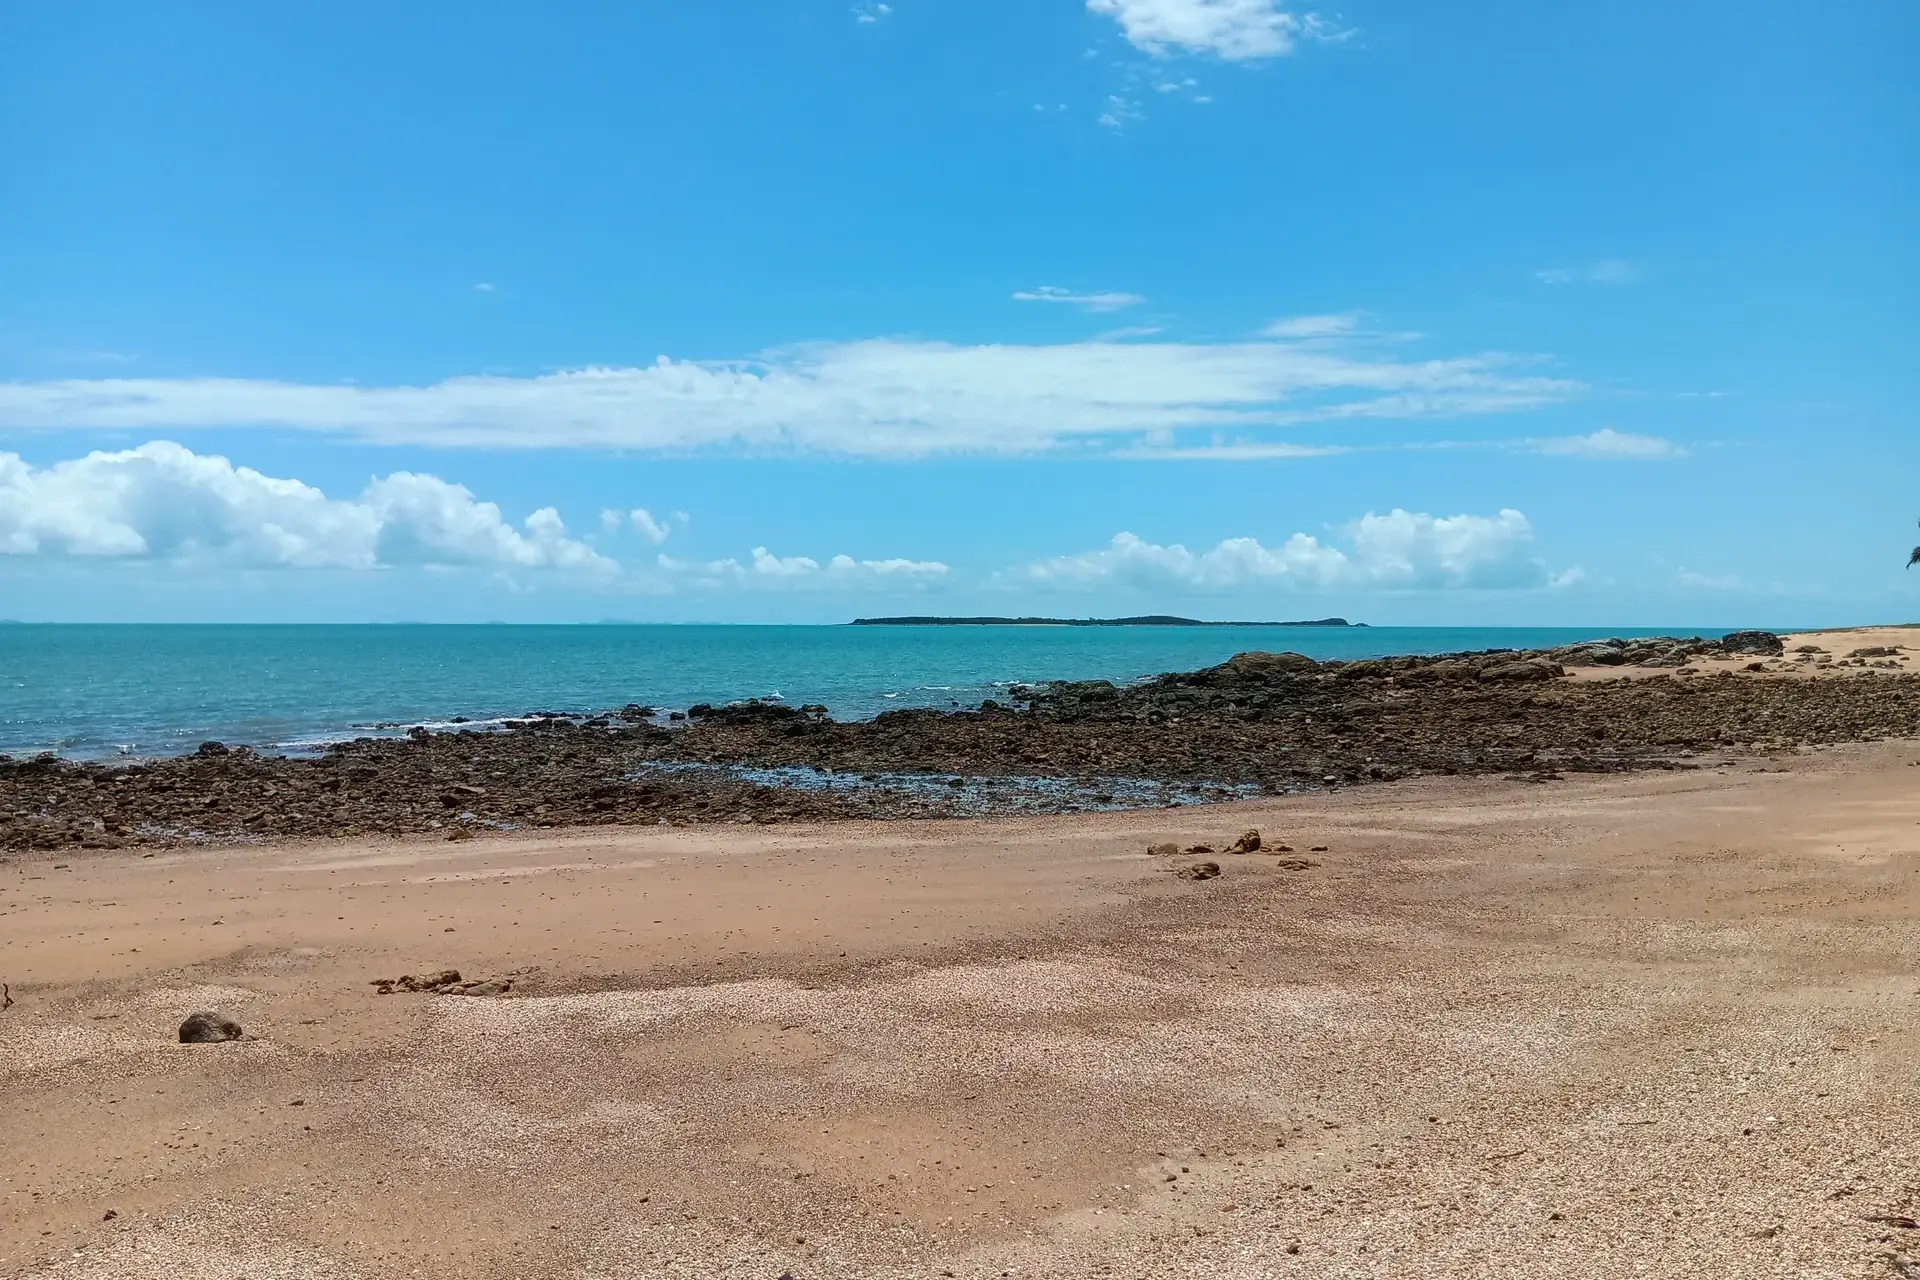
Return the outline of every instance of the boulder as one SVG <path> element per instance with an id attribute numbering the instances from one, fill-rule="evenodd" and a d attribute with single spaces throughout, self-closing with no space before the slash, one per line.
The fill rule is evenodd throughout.
<path id="1" fill-rule="evenodd" d="M 1262 846 L 1262 838 L 1260 832 L 1256 829 L 1247 829 L 1226 851 L 1231 854 L 1247 854 L 1259 851 Z"/>
<path id="2" fill-rule="evenodd" d="M 1768 631 L 1752 630 L 1730 632 L 1721 639 L 1720 646 L 1726 653 L 1749 654 L 1765 656 L 1778 656 L 1784 652 L 1784 644 L 1778 635 Z"/>
<path id="3" fill-rule="evenodd" d="M 1250 651 L 1237 654 L 1216 670 L 1226 675 L 1248 680 L 1261 681 L 1277 676 L 1293 675 L 1315 671 L 1322 665 L 1310 657 L 1294 652 L 1279 652 Z"/>
<path id="4" fill-rule="evenodd" d="M 243 1029 L 238 1023 L 216 1011 L 204 1010 L 190 1014 L 178 1027 L 178 1041 L 183 1044 L 200 1044 L 221 1043 L 240 1040 L 243 1036 Z"/>

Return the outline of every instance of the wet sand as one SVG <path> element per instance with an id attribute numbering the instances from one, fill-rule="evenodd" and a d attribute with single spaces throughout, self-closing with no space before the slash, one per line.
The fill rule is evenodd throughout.
<path id="1" fill-rule="evenodd" d="M 1893 742 L 1738 760 L 1722 769 L 1561 779 L 1424 778 L 1327 794 L 1201 808 L 1035 819 L 674 829 L 609 827 L 495 836 L 23 855 L 0 866 L 0 974 L 17 1003 L 0 1014 L 0 1275 L 57 1277 L 618 1277 L 1379 1276 L 1887 1276 L 1920 1244 L 1915 1104 L 1920 988 L 1920 744 Z M 1220 878 L 1187 882 L 1148 843 L 1223 843 L 1251 825 L 1319 864 L 1219 854 Z M 446 967 L 516 982 L 504 998 L 374 994 L 371 980 Z M 232 1014 L 256 1039 L 210 1047 L 171 1044 L 178 1020 L 201 1006 Z"/>

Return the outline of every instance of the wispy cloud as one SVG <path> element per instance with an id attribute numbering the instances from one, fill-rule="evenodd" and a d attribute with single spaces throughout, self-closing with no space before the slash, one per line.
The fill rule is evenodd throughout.
<path id="1" fill-rule="evenodd" d="M 496 287 L 493 283 L 483 281 L 472 285 L 473 291 L 477 292 L 488 293 L 496 291 Z"/>
<path id="2" fill-rule="evenodd" d="M 1650 461 L 1676 459 L 1687 456 L 1687 451 L 1675 442 L 1659 437 L 1620 432 L 1610 428 L 1603 428 L 1587 435 L 1537 439 L 1525 442 L 1523 447 L 1542 454 L 1580 458 L 1634 461 Z"/>
<path id="3" fill-rule="evenodd" d="M 873 3 L 861 6 L 853 10 L 855 22 L 863 25 L 875 23 L 888 16 L 893 12 L 891 6 L 885 3 Z"/>
<path id="4" fill-rule="evenodd" d="M 1535 271 L 1535 280 L 1548 285 L 1593 284 L 1612 286 L 1622 286 L 1639 282 L 1641 275 L 1639 269 L 1630 262 L 1618 259 L 1606 259 L 1584 267 L 1570 268 L 1554 268 Z"/>
<path id="5" fill-rule="evenodd" d="M 1681 586 L 1693 589 L 1720 591 L 1734 591 L 1746 589 L 1746 584 L 1738 574 L 1723 574 L 1719 575 L 1705 574 L 1682 567 L 1676 572 L 1676 582 Z"/>
<path id="6" fill-rule="evenodd" d="M 909 458 L 956 454 L 1104 453 L 1140 445 L 1152 434 L 1233 432 L 1241 443 L 1258 429 L 1350 420 L 1426 420 L 1521 410 L 1576 397 L 1583 384 L 1534 373 L 1538 359 L 1497 352 L 1429 359 L 1399 359 L 1317 338 L 1208 344 L 1150 341 L 971 346 L 887 339 L 802 345 L 730 362 L 660 359 L 648 366 L 580 369 L 532 377 L 466 376 L 422 386 L 366 386 L 223 378 L 119 378 L 0 383 L 0 427 L 16 429 L 181 431 L 258 428 L 329 433 L 382 444 L 511 449 L 595 448 L 661 453 L 800 454 Z"/>
<path id="7" fill-rule="evenodd" d="M 1230 61 L 1251 61 L 1292 54 L 1301 41 L 1340 42 L 1357 33 L 1316 14 L 1299 15 L 1288 11 L 1278 0 L 1086 0 L 1089 12 L 1114 19 L 1131 45 L 1154 57 L 1164 58 L 1183 53 L 1207 55 Z"/>
<path id="8" fill-rule="evenodd" d="M 1042 286 L 1035 289 L 1016 291 L 1012 296 L 1015 300 L 1073 305 L 1091 313 L 1101 313 L 1124 309 L 1139 305 L 1147 301 L 1142 295 L 1126 292 L 1112 291 L 1081 293 L 1053 286 Z"/>
<path id="9" fill-rule="evenodd" d="M 1131 587 L 1146 590 L 1229 591 L 1255 586 L 1306 589 L 1361 587 L 1383 589 L 1538 588 L 1573 579 L 1551 573 L 1533 549 L 1533 529 L 1523 513 L 1508 508 L 1493 516 L 1436 517 L 1396 509 L 1384 515 L 1369 514 L 1340 530 L 1346 548 L 1297 532 L 1273 548 L 1252 537 L 1229 538 L 1200 553 L 1178 544 L 1157 545 L 1128 532 L 1117 533 L 1108 546 L 1097 550 L 1039 561 L 999 575 L 1002 584 L 1071 590 Z"/>
<path id="10" fill-rule="evenodd" d="M 1357 310 L 1342 313 L 1298 316 L 1279 319 L 1270 323 L 1261 330 L 1262 336 L 1279 339 L 1303 339 L 1347 336 L 1355 332 L 1366 314 Z"/>
<path id="11" fill-rule="evenodd" d="M 1105 101 L 1101 115 L 1096 119 L 1099 124 L 1110 129 L 1119 130 L 1145 117 L 1140 108 L 1138 102 L 1122 94 L 1109 94 Z"/>
<path id="12" fill-rule="evenodd" d="M 1315 458 L 1341 455 L 1357 451 L 1348 446 L 1275 442 L 1250 442 L 1246 443 L 1223 443 L 1182 446 L 1145 444 L 1121 451 L 1116 456 L 1133 459 L 1164 461 L 1248 461 Z"/>

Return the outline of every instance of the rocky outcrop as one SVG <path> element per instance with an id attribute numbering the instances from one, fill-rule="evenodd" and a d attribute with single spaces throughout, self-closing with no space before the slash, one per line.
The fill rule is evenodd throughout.
<path id="1" fill-rule="evenodd" d="M 1102 680 L 1017 688 L 1009 705 L 970 711 L 901 710 L 862 722 L 834 722 L 821 708 L 769 702 L 700 707 L 677 729 L 640 718 L 537 715 L 504 727 L 347 742 L 316 759 L 269 758 L 238 747 L 125 766 L 0 758 L 0 850 L 46 850 L 380 834 L 430 834 L 456 839 L 493 830 L 608 824 L 711 823 L 947 816 L 966 812 L 963 793 L 1012 779 L 1063 780 L 1100 800 L 1099 779 L 1179 780 L 1201 798 L 1383 781 L 1425 774 L 1507 772 L 1544 781 L 1569 772 L 1681 767 L 1703 752 L 1748 751 L 1920 735 L 1920 675 L 1861 671 L 1859 678 L 1785 679 L 1694 673 L 1696 658 L 1731 656 L 1725 640 L 1609 639 L 1561 648 L 1322 662 L 1296 654 L 1244 653 L 1214 667 L 1119 686 Z M 1632 680 L 1571 680 L 1564 671 L 1638 667 Z M 806 769 L 823 784 L 797 788 L 760 769 Z M 902 773 L 931 782 L 916 789 L 885 782 Z M 1767 646 L 1763 634 L 1733 640 L 1753 653 Z"/>

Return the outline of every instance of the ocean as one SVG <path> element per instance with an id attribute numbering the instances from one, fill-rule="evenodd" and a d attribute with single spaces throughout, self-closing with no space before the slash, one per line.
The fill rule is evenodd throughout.
<path id="1" fill-rule="evenodd" d="M 838 719 L 862 718 L 900 707 L 972 707 L 1017 683 L 1102 678 L 1119 682 L 1210 665 L 1245 650 L 1292 650 L 1323 659 L 1558 645 L 1603 634 L 1592 628 L 1352 628 L 684 626 L 612 625 L 108 625 L 0 624 L 0 753 L 20 757 L 46 751 L 79 759 L 175 755 L 209 739 L 280 752 L 312 752 L 340 739 L 446 726 L 457 716 L 479 725 L 536 711 L 589 712 L 642 703 L 669 710 L 752 697 L 825 704 Z M 1722 634 L 1682 628 L 1638 628 L 1607 634 Z"/>

